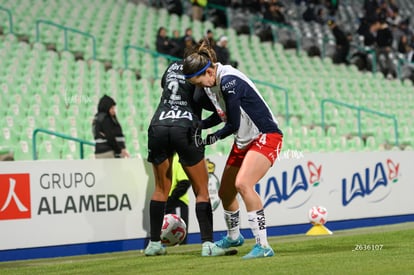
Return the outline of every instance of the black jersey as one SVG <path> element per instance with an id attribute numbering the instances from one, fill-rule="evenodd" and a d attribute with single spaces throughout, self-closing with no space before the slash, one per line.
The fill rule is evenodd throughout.
<path id="1" fill-rule="evenodd" d="M 201 114 L 201 109 L 194 104 L 193 95 L 194 97 L 195 86 L 186 81 L 182 72 L 183 65 L 181 60 L 170 64 L 163 76 L 161 81 L 162 93 L 161 99 L 157 108 L 151 120 L 151 126 L 168 126 L 191 127 L 194 123 L 198 121 Z"/>

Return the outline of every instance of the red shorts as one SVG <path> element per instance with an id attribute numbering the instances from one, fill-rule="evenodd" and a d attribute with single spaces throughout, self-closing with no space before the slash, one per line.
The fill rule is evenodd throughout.
<path id="1" fill-rule="evenodd" d="M 226 165 L 232 166 L 241 167 L 243 161 L 247 152 L 251 150 L 256 151 L 262 154 L 270 160 L 272 166 L 277 159 L 279 154 L 282 147 L 282 142 L 283 136 L 278 133 L 268 133 L 260 135 L 245 148 L 243 149 L 238 149 L 235 143 L 233 146 L 229 156 L 227 160 Z"/>

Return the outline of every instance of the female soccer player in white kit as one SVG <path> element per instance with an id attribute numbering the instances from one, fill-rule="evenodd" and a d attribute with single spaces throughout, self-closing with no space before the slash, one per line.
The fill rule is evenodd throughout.
<path id="1" fill-rule="evenodd" d="M 196 86 L 203 87 L 205 93 L 215 107 L 216 111 L 213 115 L 202 121 L 200 128 L 207 129 L 224 122 L 224 127 L 214 133 L 208 135 L 203 141 L 205 145 L 209 145 L 234 133 L 234 142 L 223 172 L 219 194 L 223 205 L 228 235 L 216 243 L 219 247 L 226 248 L 242 245 L 245 241 L 239 230 L 239 205 L 235 195 L 240 194 L 246 206 L 249 224 L 257 242 L 251 251 L 242 258 L 248 259 L 273 256 L 274 252 L 268 243 L 265 217 L 262 200 L 253 187 L 264 176 L 276 160 L 281 149 L 283 135 L 274 116 L 266 103 L 251 80 L 238 70 L 228 65 L 216 63 L 215 53 L 206 42 L 202 42 L 186 54 L 183 67 L 183 72 L 187 80 Z"/>

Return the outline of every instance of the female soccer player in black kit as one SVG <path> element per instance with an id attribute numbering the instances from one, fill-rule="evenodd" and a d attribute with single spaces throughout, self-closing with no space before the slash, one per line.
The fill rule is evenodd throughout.
<path id="1" fill-rule="evenodd" d="M 178 61 L 169 65 L 161 80 L 162 94 L 160 102 L 152 118 L 148 131 L 148 161 L 152 163 L 155 181 L 155 189 L 150 202 L 150 227 L 151 239 L 145 250 L 145 255 L 149 256 L 162 255 L 166 254 L 166 250 L 160 242 L 160 235 L 166 203 L 171 185 L 171 171 L 174 153 L 176 152 L 182 165 L 192 184 L 192 188 L 196 198 L 196 214 L 199 225 L 202 243 L 202 256 L 218 256 L 227 254 L 226 250 L 215 245 L 213 241 L 212 209 L 209 198 L 208 187 L 208 173 L 204 157 L 204 146 L 197 143 L 194 137 L 195 127 L 199 121 L 201 114 L 201 109 L 194 103 L 193 98 L 195 91 L 195 86 L 186 81 L 182 72 L 182 62 Z"/>

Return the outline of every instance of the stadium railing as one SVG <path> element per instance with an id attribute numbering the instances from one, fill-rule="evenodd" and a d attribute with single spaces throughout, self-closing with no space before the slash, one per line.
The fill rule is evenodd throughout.
<path id="1" fill-rule="evenodd" d="M 180 60 L 179 58 L 169 55 L 159 53 L 159 52 L 151 50 L 146 48 L 133 45 L 127 45 L 125 46 L 124 47 L 124 69 L 129 69 L 129 50 L 132 49 L 146 54 L 150 54 L 152 56 L 154 65 L 154 79 L 157 79 L 159 74 L 158 69 L 158 59 L 160 58 L 164 58 L 170 61 L 173 61 Z"/>
<path id="2" fill-rule="evenodd" d="M 271 83 L 265 82 L 260 80 L 252 79 L 252 80 L 254 83 L 264 85 L 272 88 L 273 89 L 277 91 L 280 91 L 284 93 L 285 103 L 285 117 L 286 123 L 289 127 L 289 120 L 290 116 L 289 109 L 289 96 L 288 89 L 285 88 Z"/>
<path id="3" fill-rule="evenodd" d="M 61 133 L 41 128 L 37 128 L 33 131 L 32 138 L 32 152 L 33 160 L 37 160 L 38 159 L 37 152 L 37 137 L 38 133 L 42 133 L 58 137 L 67 140 L 69 140 L 77 142 L 80 144 L 80 158 L 83 159 L 84 157 L 84 147 L 82 146 L 86 145 L 95 146 L 95 144 L 96 143 L 85 140 L 74 137 Z"/>
<path id="4" fill-rule="evenodd" d="M 14 32 L 13 22 L 13 18 L 11 10 L 3 7 L 1 5 L 0 7 L 0 11 L 4 11 L 6 14 L 7 12 L 9 24 L 9 33 L 13 34 Z"/>
<path id="5" fill-rule="evenodd" d="M 43 24 L 52 26 L 57 28 L 63 30 L 64 34 L 64 50 L 67 51 L 69 50 L 68 41 L 68 32 L 72 32 L 86 37 L 91 39 L 92 41 L 92 59 L 96 61 L 96 40 L 95 36 L 89 33 L 85 32 L 72 28 L 63 25 L 47 20 L 40 19 L 36 21 L 36 42 L 40 42 L 40 25 Z"/>
<path id="6" fill-rule="evenodd" d="M 361 120 L 361 112 L 365 112 L 369 113 L 390 119 L 393 121 L 394 132 L 395 140 L 395 146 L 399 146 L 398 133 L 398 124 L 396 116 L 376 111 L 377 110 L 372 110 L 362 106 L 358 106 L 332 99 L 322 99 L 321 102 L 321 123 L 322 129 L 325 129 L 325 104 L 328 103 L 355 110 L 357 111 L 357 117 L 358 135 L 361 139 L 362 137 Z"/>

